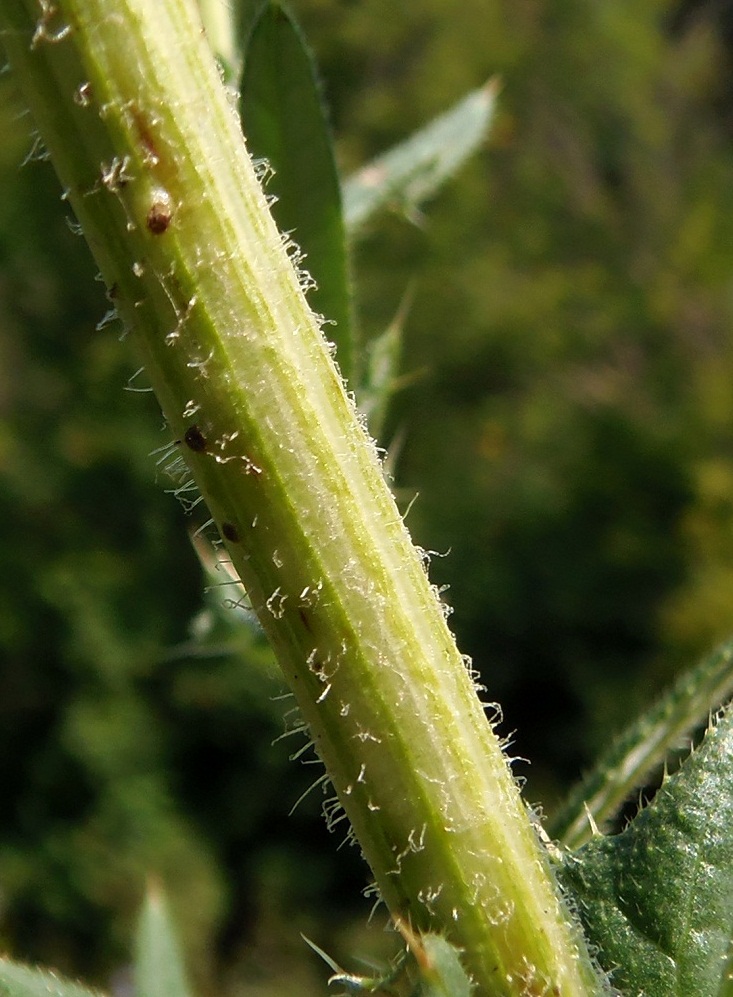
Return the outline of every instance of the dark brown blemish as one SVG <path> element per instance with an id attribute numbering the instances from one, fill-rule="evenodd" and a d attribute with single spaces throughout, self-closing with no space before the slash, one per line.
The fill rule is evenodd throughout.
<path id="1" fill-rule="evenodd" d="M 153 201 L 148 211 L 146 218 L 146 225 L 149 231 L 155 235 L 160 235 L 167 231 L 171 221 L 172 217 L 170 202 L 161 198 Z"/>
<path id="2" fill-rule="evenodd" d="M 160 153 L 147 120 L 142 111 L 138 107 L 132 106 L 132 113 L 133 119 L 137 128 L 139 140 L 145 150 L 146 155 L 151 165 L 157 165 L 160 160 Z"/>
<path id="3" fill-rule="evenodd" d="M 303 625 L 308 632 L 312 633 L 309 619 L 304 609 L 300 608 L 298 610 L 298 614 Z"/>
<path id="4" fill-rule="evenodd" d="M 231 522 L 223 522 L 221 530 L 223 537 L 227 540 L 233 543 L 238 543 L 240 539 L 239 533 L 236 527 Z"/>
<path id="5" fill-rule="evenodd" d="M 193 452 L 204 452 L 207 447 L 207 440 L 200 428 L 195 425 L 193 425 L 186 430 L 184 437 L 184 442 Z"/>

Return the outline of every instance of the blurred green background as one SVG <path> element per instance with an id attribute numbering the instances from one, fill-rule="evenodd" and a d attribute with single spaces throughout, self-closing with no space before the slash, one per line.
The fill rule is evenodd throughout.
<path id="1" fill-rule="evenodd" d="M 387 435 L 400 441 L 396 486 L 414 536 L 434 557 L 430 574 L 454 607 L 451 624 L 504 715 L 529 799 L 550 809 L 610 736 L 683 668 L 733 630 L 733 3 L 676 0 L 427 0 L 413 5 L 384 0 L 299 0 L 293 3 L 320 64 L 345 173 L 414 130 L 496 72 L 503 80 L 499 117 L 487 146 L 414 224 L 386 216 L 353 251 L 362 336 L 382 332 L 412 283 L 402 370 L 419 376 L 394 401 Z M 143 378 L 115 323 L 96 329 L 108 306 L 84 242 L 70 230 L 51 167 L 32 155 L 31 125 L 6 74 L 1 78 L 0 221 L 0 757 L 0 945 L 16 956 L 124 990 L 131 931 L 148 871 L 166 882 L 199 987 L 245 997 L 324 993 L 326 973 L 299 938 L 302 930 L 341 960 L 384 944 L 381 914 L 364 930 L 372 901 L 359 895 L 369 879 L 357 853 L 324 831 L 319 789 L 287 813 L 320 771 L 287 760 L 301 742 L 279 740 L 290 704 L 257 632 L 218 608 L 227 590 L 210 591 L 187 536 L 202 520 L 183 514 L 153 453 L 168 441 L 158 410 Z"/>

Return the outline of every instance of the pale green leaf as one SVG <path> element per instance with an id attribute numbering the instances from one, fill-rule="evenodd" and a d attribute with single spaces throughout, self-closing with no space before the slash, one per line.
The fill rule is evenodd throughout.
<path id="1" fill-rule="evenodd" d="M 452 108 L 396 147 L 377 157 L 344 182 L 343 188 L 344 210 L 347 231 L 353 236 L 380 210 L 390 207 L 398 209 L 410 216 L 449 179 L 486 138 L 494 115 L 498 84 L 493 80 L 484 86 L 468 94 Z"/>
<path id="2" fill-rule="evenodd" d="M 134 968 L 135 972 L 136 997 L 192 997 L 190 991 L 176 933 L 169 914 L 164 896 L 159 887 L 153 884 L 149 887 L 143 906 L 137 930 Z"/>
<path id="3" fill-rule="evenodd" d="M 409 296 L 406 296 L 393 320 L 389 324 L 386 329 L 369 343 L 366 350 L 366 361 L 363 382 L 357 395 L 358 407 L 366 418 L 370 433 L 377 440 L 381 439 L 388 407 L 393 396 L 406 380 L 398 377 L 402 348 L 404 322 L 409 305 Z"/>
<path id="4" fill-rule="evenodd" d="M 461 963 L 458 951 L 442 936 L 435 934 L 426 934 L 419 938 L 423 953 L 420 957 L 416 956 L 420 970 L 419 997 L 470 997 L 473 988 Z"/>

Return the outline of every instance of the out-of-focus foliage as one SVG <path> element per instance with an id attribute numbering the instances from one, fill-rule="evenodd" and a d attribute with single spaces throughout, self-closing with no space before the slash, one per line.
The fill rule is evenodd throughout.
<path id="1" fill-rule="evenodd" d="M 136 936 L 134 967 L 135 997 L 192 997 L 177 932 L 168 912 L 166 899 L 159 885 L 153 882 L 148 890 L 140 916 Z"/>
<path id="2" fill-rule="evenodd" d="M 333 48 L 319 48 L 327 80 L 346 65 L 370 85 L 336 98 L 336 127 L 348 165 L 374 154 L 405 122 L 406 94 L 414 95 L 412 124 L 429 113 L 438 74 L 460 92 L 480 73 L 498 72 L 504 81 L 499 118 L 487 150 L 431 208 L 422 229 L 386 222 L 355 256 L 362 303 L 371 318 L 385 325 L 410 276 L 417 283 L 406 331 L 406 370 L 428 367 L 428 375 L 401 397 L 391 425 L 405 434 L 398 481 L 406 500 L 419 491 L 407 521 L 422 545 L 450 556 L 432 560 L 434 580 L 450 585 L 454 628 L 504 710 L 519 753 L 532 759 L 530 793 L 547 797 L 547 782 L 574 772 L 682 664 L 693 660 L 731 630 L 730 376 L 731 278 L 733 259 L 729 134 L 720 107 L 730 77 L 724 38 L 704 13 L 675 30 L 672 3 L 468 3 L 447 18 L 443 3 L 422 4 L 419 24 L 407 7 L 380 17 L 377 3 L 352 9 L 329 4 Z M 358 61 L 348 42 L 368 16 L 384 21 L 380 57 Z"/>
<path id="3" fill-rule="evenodd" d="M 366 163 L 354 174 L 343 179 L 344 204 L 343 209 L 347 230 L 352 238 L 356 238 L 375 216 L 385 209 L 393 209 L 419 224 L 422 208 L 485 142 L 495 112 L 499 83 L 496 78 L 470 93 L 402 142 Z"/>
<path id="4" fill-rule="evenodd" d="M 414 131 L 496 72 L 504 79 L 500 111 L 490 145 L 428 209 L 419 227 L 388 216 L 353 251 L 363 333 L 375 336 L 389 324 L 411 280 L 414 290 L 404 335 L 404 370 L 426 372 L 400 397 L 386 429 L 402 440 L 396 485 L 406 507 L 416 541 L 449 556 L 433 559 L 432 578 L 449 585 L 455 630 L 517 734 L 514 751 L 528 756 L 531 799 L 552 796 L 662 682 L 733 630 L 733 297 L 733 158 L 730 97 L 733 40 L 710 6 L 643 0 L 591 5 L 583 0 L 471 0 L 397 5 L 387 0 L 298 0 L 292 4 L 319 59 L 345 173 Z M 184 517 L 151 453 L 168 442 L 150 395 L 123 390 L 137 365 L 114 324 L 94 329 L 108 307 L 82 241 L 70 233 L 49 166 L 36 162 L 17 168 L 32 143 L 7 75 L 1 78 L 0 213 L 0 648 L 0 938 L 13 954 L 102 982 L 128 946 L 147 871 L 157 871 L 166 883 L 200 980 L 213 973 L 241 994 L 294 993 L 294 971 L 274 982 L 308 933 L 344 961 L 355 949 L 321 935 L 358 893 L 362 872 L 353 849 L 335 850 L 318 823 L 319 791 L 287 818 L 287 810 L 318 773 L 286 762 L 297 742 L 271 745 L 288 707 L 256 631 L 223 625 L 202 639 L 201 572 L 184 534 L 202 521 Z M 318 970 L 305 964 L 295 990 L 304 994 Z M 295 913 L 319 906 L 323 921 L 314 925 Z"/>

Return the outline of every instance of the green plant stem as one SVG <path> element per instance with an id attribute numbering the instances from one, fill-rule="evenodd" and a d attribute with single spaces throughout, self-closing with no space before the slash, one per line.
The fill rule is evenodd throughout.
<path id="1" fill-rule="evenodd" d="M 441 930 L 459 947 L 480 995 L 587 994 L 602 990 L 581 939 L 562 904 L 508 766 L 444 620 L 444 614 L 386 486 L 375 448 L 365 436 L 273 223 L 191 0 L 0 0 L 0 22 L 13 69 L 105 279 L 110 297 L 143 355 L 147 375 L 275 649 L 314 741 L 390 910 L 420 930 Z"/>

